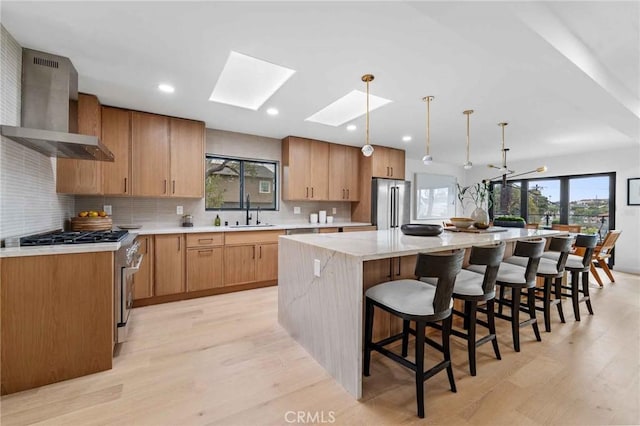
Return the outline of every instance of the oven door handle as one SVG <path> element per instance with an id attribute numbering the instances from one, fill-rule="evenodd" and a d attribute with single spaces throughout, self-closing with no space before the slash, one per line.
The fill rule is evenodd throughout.
<path id="1" fill-rule="evenodd" d="M 123 268 L 124 273 L 127 274 L 133 274 L 139 271 L 142 262 L 144 257 L 144 254 L 139 254 L 135 266 L 127 267 Z"/>

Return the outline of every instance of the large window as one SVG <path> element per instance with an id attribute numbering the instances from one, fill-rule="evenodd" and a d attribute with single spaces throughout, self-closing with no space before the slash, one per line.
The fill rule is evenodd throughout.
<path id="1" fill-rule="evenodd" d="M 207 155 L 205 161 L 205 210 L 241 210 L 247 208 L 247 198 L 249 198 L 251 209 L 277 210 L 277 174 L 278 166 L 277 162 L 242 159 Z"/>
<path id="2" fill-rule="evenodd" d="M 522 216 L 529 223 L 538 223 L 544 227 L 551 227 L 554 223 L 578 225 L 582 226 L 582 232 L 598 233 L 602 239 L 607 231 L 615 228 L 615 173 L 563 176 L 552 178 L 530 179 L 521 179 L 508 182 L 504 191 L 501 182 L 492 183 L 492 188 L 494 200 L 490 214 L 492 218 L 501 215 L 511 215 Z"/>

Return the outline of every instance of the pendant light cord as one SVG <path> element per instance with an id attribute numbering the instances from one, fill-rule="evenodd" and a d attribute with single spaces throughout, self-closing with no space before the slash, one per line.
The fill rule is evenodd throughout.
<path id="1" fill-rule="evenodd" d="M 366 80 L 366 145 L 369 145 L 369 84 L 370 80 Z"/>

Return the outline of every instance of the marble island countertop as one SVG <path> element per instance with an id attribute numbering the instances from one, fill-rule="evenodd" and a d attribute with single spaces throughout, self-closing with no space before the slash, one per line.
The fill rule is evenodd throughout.
<path id="1" fill-rule="evenodd" d="M 406 236 L 398 229 L 391 230 L 369 231 L 354 233 L 314 234 L 281 236 L 280 239 L 288 239 L 352 256 L 361 260 L 372 260 L 400 256 L 412 255 L 421 252 L 431 252 L 469 247 L 473 245 L 484 245 L 499 241 L 514 241 L 519 239 L 539 236 L 545 237 L 563 233 L 559 231 L 543 230 L 534 230 L 515 228 L 506 228 L 507 231 L 481 234 L 445 231 L 437 236 Z"/>

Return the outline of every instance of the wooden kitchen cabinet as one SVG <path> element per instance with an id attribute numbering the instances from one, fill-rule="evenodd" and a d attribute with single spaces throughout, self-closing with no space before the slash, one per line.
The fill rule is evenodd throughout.
<path id="1" fill-rule="evenodd" d="M 202 198 L 204 194 L 204 151 L 205 127 L 203 122 L 177 118 L 170 118 L 170 134 L 171 196 Z"/>
<path id="2" fill-rule="evenodd" d="M 185 271 L 185 242 L 184 234 L 167 234 L 165 235 L 155 235 L 154 244 L 154 296 L 166 295 L 180 293 L 185 291 L 184 279 Z"/>
<path id="3" fill-rule="evenodd" d="M 254 232 L 241 232 L 227 233 L 225 237 L 225 245 L 224 264 L 225 276 L 224 285 L 229 286 L 256 282 L 273 281 L 277 280 L 278 250 L 278 235 L 284 235 L 284 231 L 258 231 Z"/>
<path id="4" fill-rule="evenodd" d="M 165 196 L 170 195 L 170 156 L 169 117 L 140 112 L 131 112 L 131 158 L 132 196 Z"/>
<path id="5" fill-rule="evenodd" d="M 329 143 L 291 136 L 284 139 L 282 147 L 283 169 L 283 200 L 329 200 Z"/>
<path id="6" fill-rule="evenodd" d="M 133 275 L 134 287 L 134 300 L 144 299 L 154 296 L 154 282 L 153 278 L 154 252 L 153 247 L 154 243 L 154 239 L 152 235 L 138 236 L 137 240 L 140 245 L 139 248 L 139 253 L 144 256 L 139 269 L 138 272 Z"/>
<path id="7" fill-rule="evenodd" d="M 224 268 L 224 233 L 209 233 L 205 234 L 186 234 L 187 248 L 186 271 L 186 291 L 190 292 L 210 289 L 224 286 L 224 280 L 223 272 Z"/>
<path id="8" fill-rule="evenodd" d="M 102 193 L 102 174 L 103 164 L 108 162 L 89 160 L 85 160 L 62 158 L 58 158 L 56 162 L 56 190 L 58 193 L 77 194 L 98 194 Z M 101 137 L 102 125 L 101 107 L 98 98 L 93 95 L 80 93 L 78 96 L 78 127 L 77 132 L 81 134 Z M 109 149 L 113 151 L 110 145 L 105 143 Z"/>
<path id="9" fill-rule="evenodd" d="M 405 151 L 381 146 L 374 146 L 374 153 L 370 158 L 372 162 L 372 177 L 376 177 L 398 179 L 405 179 Z"/>
<path id="10" fill-rule="evenodd" d="M 346 201 L 355 201 L 359 199 L 358 181 L 359 171 L 359 165 L 358 156 L 360 152 L 358 148 L 343 145 L 333 144 L 329 144 L 329 200 Z"/>
<path id="11" fill-rule="evenodd" d="M 102 142 L 107 145 L 114 155 L 115 162 L 104 162 L 102 169 L 103 193 L 106 195 L 131 195 L 131 174 L 130 167 L 131 145 L 131 112 L 123 109 L 110 107 L 102 107 Z"/>

